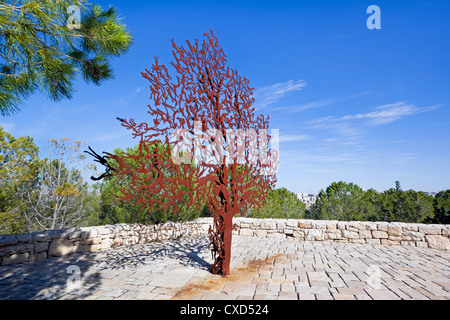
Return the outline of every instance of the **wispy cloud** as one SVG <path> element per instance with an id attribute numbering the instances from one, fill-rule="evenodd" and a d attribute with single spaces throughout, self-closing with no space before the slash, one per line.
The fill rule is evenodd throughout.
<path id="1" fill-rule="evenodd" d="M 310 121 L 313 126 L 317 128 L 336 127 L 337 124 L 347 123 L 360 120 L 363 121 L 363 125 L 376 126 L 388 124 L 401 119 L 405 117 L 438 109 L 441 105 L 435 105 L 427 107 L 420 107 L 404 102 L 398 102 L 396 103 L 388 104 L 376 107 L 374 111 L 369 112 L 343 116 L 341 117 L 330 116 Z"/>
<path id="2" fill-rule="evenodd" d="M 307 135 L 303 134 L 299 135 L 285 134 L 281 133 L 279 137 L 279 139 L 280 143 L 285 142 L 290 142 L 307 140 L 310 137 Z"/>
<path id="3" fill-rule="evenodd" d="M 278 83 L 272 85 L 266 86 L 256 90 L 254 94 L 255 100 L 255 105 L 258 109 L 262 109 L 267 107 L 272 104 L 276 103 L 278 101 L 282 98 L 293 92 L 301 90 L 306 86 L 306 81 L 302 80 L 293 81 L 295 80 L 289 80 L 289 81 Z"/>
<path id="4" fill-rule="evenodd" d="M 363 92 L 357 93 L 355 94 L 342 97 L 335 97 L 317 100 L 304 104 L 297 106 L 291 107 L 289 108 L 291 112 L 298 112 L 309 109 L 328 106 L 331 105 L 338 103 L 347 101 L 352 99 L 366 95 L 371 93 L 371 91 L 365 91 Z"/>

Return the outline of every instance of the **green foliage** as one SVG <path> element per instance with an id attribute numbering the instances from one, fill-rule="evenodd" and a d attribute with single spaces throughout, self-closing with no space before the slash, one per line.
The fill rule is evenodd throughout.
<path id="1" fill-rule="evenodd" d="M 395 187 L 380 193 L 372 189 L 364 191 L 358 186 L 351 183 L 341 182 L 333 182 L 325 191 L 321 190 L 317 202 L 312 208 L 309 217 L 317 219 L 357 220 L 376 221 L 423 223 L 432 222 L 434 214 L 433 207 L 433 198 L 424 193 L 411 190 L 403 191 L 398 180 Z"/>
<path id="2" fill-rule="evenodd" d="M 313 217 L 318 219 L 341 220 L 349 221 L 352 220 L 359 220 L 368 215 L 369 213 L 366 199 L 364 196 L 364 192 L 361 187 L 352 183 L 348 183 L 341 181 L 339 182 L 334 182 L 324 190 L 319 191 L 318 200 L 311 210 L 314 212 Z"/>
<path id="3" fill-rule="evenodd" d="M 0 5 L 0 114 L 9 115 L 19 110 L 23 99 L 38 90 L 45 92 L 50 99 L 57 101 L 63 98 L 71 98 L 74 91 L 72 84 L 77 73 L 81 73 L 84 80 L 98 85 L 104 80 L 112 78 L 112 72 L 108 59 L 119 56 L 130 48 L 132 38 L 113 7 L 106 10 L 97 5 L 90 5 L 84 0 L 15 0 L 3 1 Z M 76 13 L 70 8 L 79 8 L 80 20 L 76 21 Z"/>
<path id="4" fill-rule="evenodd" d="M 250 209 L 246 215 L 247 217 L 260 218 L 272 218 L 295 219 L 301 219 L 305 218 L 305 206 L 302 201 L 298 199 L 295 193 L 289 191 L 285 188 L 280 188 L 269 191 L 265 205 L 258 209 Z"/>
<path id="5" fill-rule="evenodd" d="M 25 206 L 17 195 L 26 188 L 32 187 L 38 174 L 40 165 L 38 157 L 38 147 L 34 144 L 33 139 L 27 136 L 16 138 L 7 132 L 0 126 L 0 233 L 14 233 L 18 232 L 22 229 L 24 222 L 20 214 L 20 209 Z"/>
<path id="6" fill-rule="evenodd" d="M 434 223 L 446 224 L 450 224 L 450 189 L 447 190 L 438 192 L 435 196 L 434 199 L 433 203 L 434 215 L 434 219 L 431 221 Z"/>
<path id="7" fill-rule="evenodd" d="M 379 220 L 386 221 L 413 222 L 418 223 L 425 222 L 432 218 L 433 214 L 432 201 L 433 201 L 432 197 L 426 195 L 422 192 L 418 192 L 413 190 L 402 191 L 399 181 L 395 181 L 396 187 L 385 191 L 379 195 L 378 204 L 378 214 L 374 216 Z"/>

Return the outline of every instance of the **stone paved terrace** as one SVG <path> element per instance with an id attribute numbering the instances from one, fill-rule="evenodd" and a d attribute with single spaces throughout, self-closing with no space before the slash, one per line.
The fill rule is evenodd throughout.
<path id="1" fill-rule="evenodd" d="M 300 241 L 294 238 L 262 238 L 249 236 L 235 235 L 233 239 L 231 274 L 225 278 L 208 273 L 208 267 L 211 262 L 207 236 L 185 237 L 175 240 L 160 241 L 113 248 L 94 252 L 79 253 L 20 264 L 0 266 L 0 299 L 134 299 L 187 299 L 191 300 L 242 299 L 298 299 L 373 300 L 386 299 L 450 299 L 450 251 L 429 248 L 345 243 L 323 241 Z"/>

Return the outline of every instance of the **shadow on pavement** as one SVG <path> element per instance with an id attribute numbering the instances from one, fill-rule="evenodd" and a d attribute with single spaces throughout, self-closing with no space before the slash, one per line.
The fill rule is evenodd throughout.
<path id="1" fill-rule="evenodd" d="M 148 265 L 152 262 L 165 259 L 169 259 L 176 260 L 182 266 L 186 266 L 198 268 L 205 270 L 209 270 L 210 264 L 203 257 L 208 249 L 209 244 L 206 238 L 199 237 L 193 238 L 182 238 L 176 241 L 172 240 L 168 241 L 152 242 L 151 246 L 144 244 L 138 244 L 127 247 L 119 247 L 106 251 L 106 257 L 101 263 L 99 269 L 117 269 L 129 267 L 136 267 Z"/>
<path id="2" fill-rule="evenodd" d="M 144 267 L 148 267 L 154 270 L 157 264 L 163 271 L 168 261 L 180 266 L 187 266 L 209 271 L 210 263 L 203 258 L 209 253 L 207 239 L 203 237 L 193 237 L 164 241 L 118 247 L 105 250 L 87 253 L 77 253 L 60 257 L 53 257 L 43 260 L 7 266 L 0 266 L 0 300 L 54 300 L 72 294 L 74 299 L 90 295 L 100 288 L 106 269 L 130 269 Z"/>

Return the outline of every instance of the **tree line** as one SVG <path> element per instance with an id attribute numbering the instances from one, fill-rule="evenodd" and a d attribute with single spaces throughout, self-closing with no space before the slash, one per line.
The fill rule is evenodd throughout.
<path id="1" fill-rule="evenodd" d="M 305 215 L 312 219 L 332 219 L 350 221 L 377 221 L 419 223 L 425 223 L 450 224 L 450 190 L 440 191 L 433 197 L 421 191 L 409 190 L 402 190 L 401 185 L 399 181 L 395 181 L 395 187 L 389 189 L 382 192 L 378 192 L 374 189 L 370 189 L 366 191 L 356 184 L 341 181 L 334 182 L 324 190 L 322 189 L 319 193 L 316 202 Z"/>
<path id="2" fill-rule="evenodd" d="M 39 149 L 30 137 L 14 137 L 0 127 L 0 234 L 28 232 L 51 229 L 122 223 L 132 223 L 153 224 L 169 221 L 184 221 L 212 215 L 205 206 L 200 210 L 185 205 L 180 207 L 181 215 L 169 210 L 165 214 L 156 206 L 148 209 L 132 201 L 118 201 L 127 185 L 132 177 L 110 177 L 95 183 L 90 183 L 90 175 L 97 171 L 95 166 L 86 162 L 86 156 L 83 152 L 84 143 L 67 138 L 49 140 L 48 152 L 44 159 L 39 159 Z M 292 192 L 283 187 L 270 191 L 264 206 L 258 209 L 251 208 L 241 214 L 248 217 L 263 218 L 322 219 L 374 221 L 396 221 L 422 223 L 450 223 L 450 190 L 442 191 L 431 197 L 420 191 L 403 190 L 397 180 L 394 188 L 381 192 L 371 189 L 366 191 L 357 185 L 340 181 L 332 184 L 319 192 L 316 203 L 307 210 L 302 201 Z M 116 148 L 113 153 L 119 155 L 124 152 L 133 155 L 139 155 L 138 147 L 124 149 Z"/>

